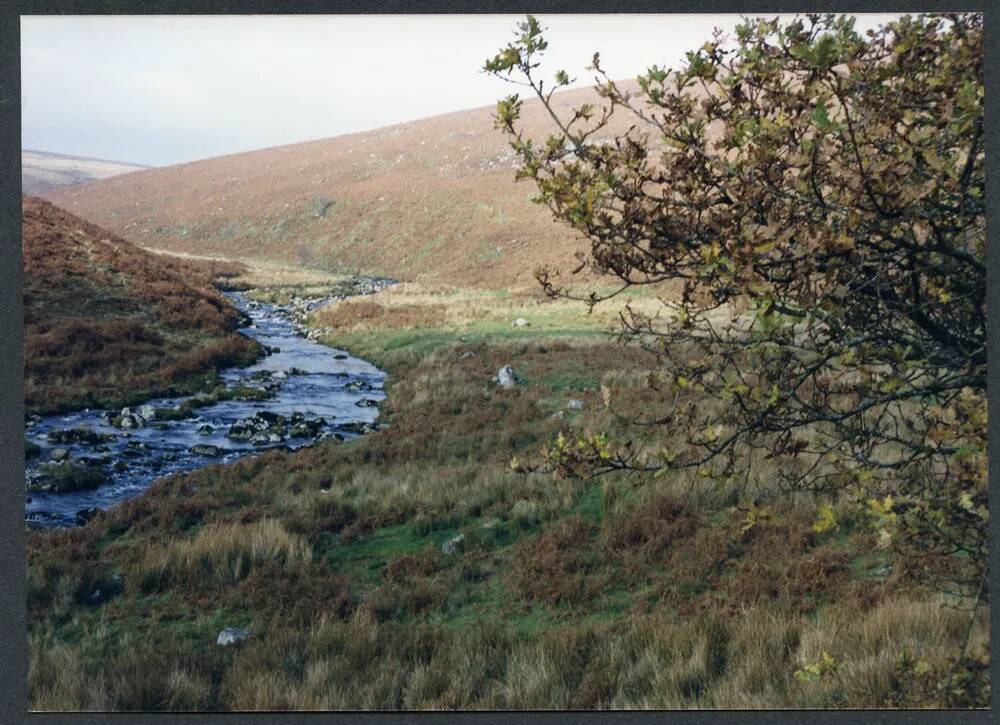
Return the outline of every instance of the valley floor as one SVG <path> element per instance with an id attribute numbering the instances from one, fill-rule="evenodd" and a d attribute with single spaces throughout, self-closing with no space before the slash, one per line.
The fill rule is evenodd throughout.
<path id="1" fill-rule="evenodd" d="M 491 293 L 400 285 L 317 312 L 310 321 L 322 339 L 382 366 L 390 376 L 382 430 L 345 444 L 325 443 L 294 453 L 276 452 L 162 481 L 145 495 L 98 517 L 83 529 L 29 535 L 28 615 L 31 658 L 29 694 L 31 709 L 187 710 L 469 708 L 768 708 L 883 707 L 936 704 L 933 687 L 969 632 L 970 615 L 922 588 L 874 544 L 872 535 L 833 500 L 838 526 L 817 532 L 817 499 L 803 496 L 751 504 L 754 493 L 692 475 L 622 476 L 576 481 L 513 471 L 511 459 L 534 457 L 562 431 L 623 432 L 601 389 L 611 382 L 638 389 L 655 361 L 640 350 L 620 347 L 604 334 L 614 324 L 614 310 L 587 315 L 579 306 L 543 301 L 534 291 Z M 976 654 L 989 640 L 987 611 L 974 620 L 968 651 Z M 218 647 L 215 637 L 225 627 L 249 628 L 254 636 L 236 646 Z M 490 378 L 509 363 L 523 383 L 503 391 Z M 636 297 L 632 305 L 652 305 L 652 297 Z M 914 661 L 921 676 L 906 676 Z M 268 294 L 292 294 L 294 285 Z"/>

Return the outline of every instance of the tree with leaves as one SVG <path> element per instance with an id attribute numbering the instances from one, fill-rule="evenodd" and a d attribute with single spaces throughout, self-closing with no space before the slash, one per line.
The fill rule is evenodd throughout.
<path id="1" fill-rule="evenodd" d="M 499 102 L 495 118 L 521 162 L 517 177 L 535 181 L 539 201 L 590 242 L 581 263 L 620 282 L 613 295 L 579 294 L 565 285 L 559 270 L 541 269 L 536 275 L 549 295 L 577 298 L 592 306 L 631 287 L 672 283 L 680 290 L 655 317 L 625 308 L 620 335 L 657 353 L 660 365 L 647 383 L 659 403 L 631 420 L 637 430 L 661 432 L 654 447 L 592 434 L 557 441 L 547 454 L 556 475 L 585 475 L 616 470 L 660 472 L 693 467 L 708 477 L 750 483 L 759 469 L 774 479 L 770 489 L 834 492 L 856 501 L 878 532 L 879 542 L 903 555 L 908 566 L 979 602 L 987 601 L 987 380 L 982 15 L 908 16 L 861 35 L 850 17 L 812 14 L 792 21 L 745 19 L 730 39 L 718 32 L 674 71 L 654 66 L 629 89 L 607 76 L 596 53 L 591 66 L 600 102 L 557 113 L 551 94 L 573 82 L 563 70 L 547 86 L 538 69 L 547 44 L 537 19 L 519 23 L 516 39 L 485 64 L 485 71 L 521 85 L 548 109 L 555 131 L 543 142 L 525 137 L 518 123 L 523 100 L 516 93 Z M 634 123 L 625 134 L 610 134 L 609 120 L 616 113 L 630 114 Z M 775 463 L 765 469 L 751 464 L 766 457 Z"/>

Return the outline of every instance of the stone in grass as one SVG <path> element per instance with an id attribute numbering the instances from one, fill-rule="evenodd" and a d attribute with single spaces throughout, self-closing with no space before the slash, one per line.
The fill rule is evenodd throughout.
<path id="1" fill-rule="evenodd" d="M 462 533 L 443 543 L 441 549 L 444 554 L 449 554 L 453 553 L 457 550 L 459 545 L 463 542 L 465 537 Z"/>
<path id="2" fill-rule="evenodd" d="M 579 411 L 583 409 L 584 405 L 582 400 L 576 399 L 572 399 L 568 401 L 566 408 L 572 411 Z"/>
<path id="3" fill-rule="evenodd" d="M 217 639 L 217 645 L 222 646 L 227 646 L 240 643 L 252 637 L 254 634 L 251 630 L 242 628 L 226 628 L 219 632 Z"/>
<path id="4" fill-rule="evenodd" d="M 515 327 L 524 327 L 529 326 L 530 323 L 524 318 L 519 317 L 513 321 L 512 326 Z"/>
<path id="5" fill-rule="evenodd" d="M 521 381 L 510 364 L 508 364 L 500 368 L 495 379 L 500 388 L 507 389 L 512 389 Z"/>

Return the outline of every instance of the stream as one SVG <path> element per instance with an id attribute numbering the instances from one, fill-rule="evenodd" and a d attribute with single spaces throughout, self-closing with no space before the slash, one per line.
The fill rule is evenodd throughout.
<path id="1" fill-rule="evenodd" d="M 376 403 L 384 399 L 385 373 L 370 363 L 302 336 L 291 306 L 255 302 L 239 292 L 226 293 L 233 303 L 251 318 L 251 324 L 240 331 L 273 351 L 249 367 L 224 369 L 219 376 L 228 389 L 240 388 L 271 397 L 262 400 L 244 399 L 220 400 L 192 410 L 190 417 L 161 420 L 159 416 L 176 417 L 153 410 L 177 411 L 182 402 L 199 396 L 157 398 L 129 409 L 133 414 L 122 430 L 122 411 L 86 410 L 28 419 L 25 440 L 40 447 L 40 452 L 25 463 L 27 491 L 26 520 L 33 527 L 60 527 L 80 525 L 96 512 L 143 493 L 157 478 L 194 470 L 206 465 L 229 462 L 274 447 L 293 449 L 333 437 L 343 440 L 354 438 L 372 427 L 378 414 Z M 62 492 L 44 490 L 53 470 L 72 465 L 87 467 L 102 482 L 94 488 Z M 309 302 L 308 310 L 327 300 Z M 53 464 L 54 456 L 66 462 Z"/>

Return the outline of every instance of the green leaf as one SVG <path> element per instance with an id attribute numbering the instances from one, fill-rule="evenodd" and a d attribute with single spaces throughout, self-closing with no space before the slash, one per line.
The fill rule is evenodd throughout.
<path id="1" fill-rule="evenodd" d="M 824 101 L 820 100 L 817 104 L 812 113 L 811 118 L 817 127 L 824 132 L 830 129 L 831 125 L 827 108 Z"/>

